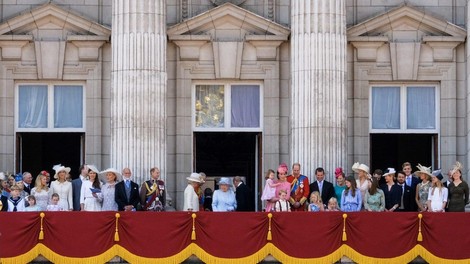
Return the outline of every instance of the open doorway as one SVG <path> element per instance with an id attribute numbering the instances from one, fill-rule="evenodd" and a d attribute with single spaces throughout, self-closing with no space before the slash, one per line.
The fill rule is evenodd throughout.
<path id="1" fill-rule="evenodd" d="M 28 171 L 32 173 L 33 177 L 39 174 L 40 171 L 45 170 L 53 175 L 52 167 L 58 163 L 71 168 L 71 173 L 72 178 L 78 177 L 78 172 L 80 164 L 83 162 L 83 152 L 82 146 L 84 146 L 84 133 L 17 133 L 16 169 L 21 172 Z"/>
<path id="2" fill-rule="evenodd" d="M 370 153 L 371 161 L 371 170 L 380 169 L 384 170 L 389 167 L 394 167 L 397 171 L 401 170 L 401 165 L 407 161 L 411 163 L 414 171 L 418 163 L 427 167 L 432 166 L 434 170 L 439 163 L 438 158 L 438 134 L 371 134 L 370 137 L 371 149 Z"/>
<path id="3" fill-rule="evenodd" d="M 213 178 L 241 176 L 245 178 L 245 182 L 252 191 L 253 195 L 253 207 L 255 208 L 257 198 L 258 187 L 257 189 L 259 171 L 261 158 L 261 141 L 261 133 L 255 132 L 194 132 L 194 170 L 198 172 L 203 172 L 207 175 L 209 179 Z M 213 189 L 218 189 L 214 181 Z"/>

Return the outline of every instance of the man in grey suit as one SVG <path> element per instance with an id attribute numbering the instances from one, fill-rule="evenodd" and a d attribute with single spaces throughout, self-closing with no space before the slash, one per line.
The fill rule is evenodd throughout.
<path id="1" fill-rule="evenodd" d="M 80 166 L 80 174 L 78 178 L 73 180 L 72 179 L 72 184 L 73 204 L 73 210 L 76 211 L 80 211 L 80 197 L 82 182 L 87 178 L 88 172 L 88 165 L 84 164 Z"/>

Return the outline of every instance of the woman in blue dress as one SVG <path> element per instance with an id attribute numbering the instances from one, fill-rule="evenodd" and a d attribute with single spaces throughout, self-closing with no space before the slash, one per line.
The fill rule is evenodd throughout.
<path id="1" fill-rule="evenodd" d="M 355 178 L 349 175 L 346 179 L 346 189 L 343 191 L 341 201 L 341 210 L 345 212 L 353 212 L 360 211 L 362 206 L 362 198 L 361 193 L 357 187 Z"/>

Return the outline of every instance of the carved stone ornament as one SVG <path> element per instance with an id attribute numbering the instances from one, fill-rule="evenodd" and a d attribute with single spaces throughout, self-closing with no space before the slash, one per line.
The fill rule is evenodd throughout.
<path id="1" fill-rule="evenodd" d="M 211 0 L 212 3 L 218 6 L 226 3 L 231 3 L 235 5 L 239 5 L 246 1 L 247 0 Z"/>

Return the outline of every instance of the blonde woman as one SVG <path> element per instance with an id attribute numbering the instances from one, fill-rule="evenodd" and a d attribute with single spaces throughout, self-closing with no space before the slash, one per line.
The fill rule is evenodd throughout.
<path id="1" fill-rule="evenodd" d="M 420 212 L 427 211 L 427 203 L 429 190 L 431 186 L 431 185 L 430 181 L 432 176 L 430 166 L 429 168 L 421 165 L 422 164 L 418 164 L 417 169 L 418 167 L 418 171 L 415 172 L 419 177 L 421 179 L 421 183 L 419 183 L 416 187 L 416 192 L 415 199 L 417 206 L 418 204 L 418 209 Z"/>
<path id="2" fill-rule="evenodd" d="M 45 211 L 46 210 L 53 193 L 51 189 L 47 186 L 47 171 L 41 171 L 41 172 L 37 177 L 35 182 L 35 186 L 31 191 L 31 195 L 32 195 L 36 198 L 37 204 L 41 211 Z"/>
<path id="3" fill-rule="evenodd" d="M 56 172 L 54 176 L 55 181 L 51 181 L 51 188 L 53 193 L 57 193 L 60 198 L 58 203 L 61 208 L 66 211 L 73 211 L 73 203 L 72 186 L 71 182 L 67 181 L 67 176 L 71 170 L 70 167 L 65 167 L 61 165 L 57 165 L 53 167 Z"/>
<path id="4" fill-rule="evenodd" d="M 447 188 L 443 186 L 442 182 L 438 179 L 437 175 L 432 175 L 431 180 L 432 184 L 429 190 L 427 203 L 428 211 L 431 212 L 445 212 L 448 196 L 448 192 Z"/>

